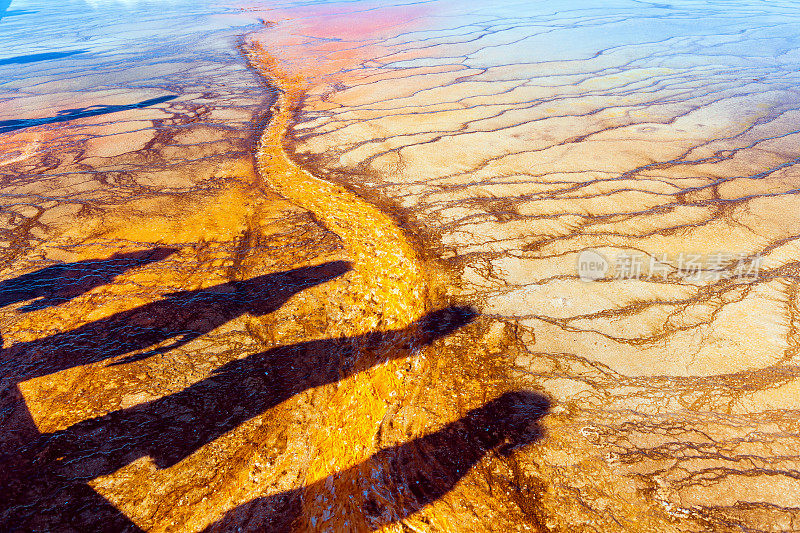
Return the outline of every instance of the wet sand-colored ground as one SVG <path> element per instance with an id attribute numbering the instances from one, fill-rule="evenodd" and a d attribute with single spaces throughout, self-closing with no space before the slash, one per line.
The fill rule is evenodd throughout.
<path id="1" fill-rule="evenodd" d="M 170 5 L 160 12 L 134 4 L 114 38 L 99 38 L 118 8 L 69 2 L 55 22 L 84 25 L 86 38 L 56 51 L 37 48 L 51 29 L 23 22 L 47 9 L 33 2 L 2 20 L 19 49 L 0 62 L 11 77 L 0 88 L 4 262 L 0 292 L 1 529 L 55 531 L 773 531 L 800 530 L 796 382 L 796 132 L 797 38 L 791 6 L 773 3 L 725 8 L 711 3 L 564 5 L 426 3 L 407 5 L 363 2 L 316 5 Z"/>

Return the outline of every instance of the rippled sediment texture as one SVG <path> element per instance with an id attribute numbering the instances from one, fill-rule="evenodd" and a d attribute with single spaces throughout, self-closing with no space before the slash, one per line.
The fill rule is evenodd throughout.
<path id="1" fill-rule="evenodd" d="M 357 58 L 348 67 L 319 77 L 300 106 L 290 136 L 297 161 L 405 212 L 408 225 L 457 273 L 462 283 L 450 288 L 513 329 L 517 341 L 502 356 L 514 382 L 543 389 L 559 406 L 546 420 L 548 439 L 520 454 L 519 467 L 541 482 L 541 524 L 558 530 L 797 530 L 798 479 L 797 240 L 798 41 L 796 16 L 791 3 L 561 3 L 538 7 L 510 2 L 488 6 L 434 4 L 425 31 L 399 31 L 370 42 L 308 22 L 286 56 L 301 65 L 303 54 L 322 65 L 349 53 Z M 578 254 L 591 247 L 611 259 L 629 254 L 640 258 L 645 268 L 632 276 L 586 283 L 578 278 Z M 719 252 L 726 259 L 696 276 L 680 269 L 679 254 L 709 256 Z M 750 266 L 762 262 L 756 279 L 735 275 L 739 257 Z M 379 11 L 366 9 L 350 18 L 373 21 Z M 336 58 L 325 38 L 341 37 Z M 380 46 L 380 53 L 358 57 L 367 46 Z M 276 34 L 264 32 L 263 43 L 273 42 Z M 648 271 L 651 257 L 661 271 Z"/>
<path id="2" fill-rule="evenodd" d="M 13 44 L 0 63 L 7 78 L 0 96 L 5 249 L 2 294 L 2 439 L 3 523 L 50 530 L 246 531 L 782 531 L 799 529 L 797 385 L 796 147 L 797 21 L 791 3 L 683 2 L 665 4 L 622 2 L 462 5 L 447 2 L 229 6 L 197 2 L 132 6 L 121 18 L 113 5 L 70 3 L 56 15 L 37 3 L 14 4 L 0 23 Z M 659 273 L 581 282 L 575 261 L 589 247 L 612 259 L 626 253 L 663 258 Z M 718 252 L 763 260 L 757 279 L 736 276 L 733 258 L 716 266 L 717 279 L 680 271 L 678 254 Z"/>

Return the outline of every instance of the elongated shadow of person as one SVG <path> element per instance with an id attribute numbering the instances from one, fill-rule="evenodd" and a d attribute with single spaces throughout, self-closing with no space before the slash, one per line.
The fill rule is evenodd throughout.
<path id="1" fill-rule="evenodd" d="M 61 110 L 54 116 L 41 118 L 23 119 L 13 119 L 0 121 L 0 134 L 14 131 L 25 128 L 70 121 L 76 119 L 99 116 L 107 114 L 136 109 L 141 109 L 176 99 L 179 95 L 165 95 L 130 104 L 102 105 L 95 105 L 84 108 L 68 109 Z"/>
<path id="2" fill-rule="evenodd" d="M 202 289 L 171 293 L 163 299 L 89 323 L 76 329 L 28 342 L 14 344 L 0 354 L 0 383 L 18 382 L 134 352 L 138 352 L 114 364 L 121 364 L 168 352 L 201 336 L 246 313 L 258 316 L 273 312 L 292 296 L 302 290 L 335 278 L 350 270 L 350 262 L 334 261 L 320 265 L 298 268 L 289 271 L 258 276 L 244 281 L 233 281 Z M 168 340 L 173 341 L 166 345 L 154 347 Z"/>
<path id="3" fill-rule="evenodd" d="M 5 16 L 9 6 L 10 6 L 11 0 L 0 0 L 0 20 L 2 20 L 3 16 Z"/>
<path id="4" fill-rule="evenodd" d="M 12 64 L 26 64 L 44 61 L 56 60 L 80 54 L 84 54 L 89 51 L 84 49 L 82 50 L 71 50 L 20 55 L 6 58 L 0 58 L 0 66 Z M 2 11 L 2 2 L 0 2 L 0 11 Z"/>
<path id="5" fill-rule="evenodd" d="M 175 253 L 178 249 L 163 247 L 158 247 L 148 250 L 115 254 L 106 259 L 93 259 L 69 263 L 56 264 L 18 277 L 0 282 L 0 307 L 24 301 L 37 299 L 20 308 L 24 312 L 37 310 L 61 304 L 104 284 L 110 283 L 113 279 L 129 270 L 162 260 Z"/>
<path id="6" fill-rule="evenodd" d="M 78 423 L 64 430 L 37 436 L 0 459 L 0 491 L 5 499 L 0 512 L 0 525 L 35 524 L 51 531 L 59 531 L 74 527 L 80 530 L 137 530 L 115 508 L 86 487 L 88 481 L 113 472 L 141 457 L 150 456 L 160 469 L 172 466 L 203 446 L 250 419 L 303 391 L 339 380 L 391 358 L 410 356 L 418 348 L 454 331 L 474 319 L 476 315 L 472 308 L 452 307 L 430 314 L 407 329 L 343 338 L 304 342 L 251 355 L 223 366 L 209 377 L 174 394 Z M 17 417 L 16 424 L 25 422 Z"/>
<path id="7" fill-rule="evenodd" d="M 367 464 L 377 466 L 380 473 L 371 477 L 374 493 L 384 496 L 399 491 L 390 510 L 385 500 L 368 499 L 361 510 L 368 522 L 370 530 L 377 530 L 407 517 L 444 496 L 487 454 L 494 451 L 501 455 L 509 455 L 513 450 L 538 440 L 542 433 L 537 421 L 549 411 L 550 402 L 544 395 L 529 391 L 515 391 L 506 393 L 482 406 L 468 412 L 465 416 L 435 432 L 380 451 L 368 459 Z M 255 499 L 230 511 L 221 519 L 207 528 L 204 533 L 229 532 L 280 532 L 299 531 L 297 520 L 301 511 L 303 487 L 266 497 Z M 335 486 L 334 477 L 342 475 L 346 479 L 370 469 L 357 465 L 346 471 L 316 482 L 314 489 Z M 340 524 L 354 524 L 353 517 L 342 516 Z"/>

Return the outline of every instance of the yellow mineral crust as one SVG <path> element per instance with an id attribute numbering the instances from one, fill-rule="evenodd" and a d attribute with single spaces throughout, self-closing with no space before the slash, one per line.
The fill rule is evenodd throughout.
<path id="1" fill-rule="evenodd" d="M 396 223 L 388 215 L 343 187 L 318 179 L 292 161 L 283 149 L 286 127 L 299 100 L 303 95 L 303 79 L 283 73 L 276 61 L 256 42 L 246 50 L 252 64 L 276 87 L 279 95 L 268 127 L 260 139 L 257 151 L 258 170 L 271 188 L 295 204 L 312 212 L 321 223 L 340 238 L 354 269 L 342 280 L 347 284 L 346 301 L 340 302 L 345 311 L 331 332 L 352 336 L 370 332 L 403 329 L 422 316 L 425 309 L 430 272 L 425 272 L 416 251 Z M 355 376 L 328 391 L 321 391 L 331 408 L 321 412 L 313 427 L 308 428 L 310 452 L 308 473 L 305 481 L 309 485 L 336 472 L 347 471 L 337 478 L 337 484 L 350 485 L 347 496 L 328 492 L 306 495 L 306 515 L 320 521 L 314 528 L 348 528 L 346 520 L 359 520 L 362 493 L 372 475 L 369 468 L 345 470 L 367 459 L 376 450 L 373 444 L 378 431 L 391 406 L 407 395 L 412 384 L 399 378 L 403 361 L 392 361 Z M 349 527 L 364 529 L 366 525 L 353 523 Z M 375 356 L 367 353 L 357 357 Z"/>
<path id="2" fill-rule="evenodd" d="M 427 283 L 417 254 L 402 231 L 390 217 L 355 194 L 340 186 L 318 179 L 289 159 L 283 148 L 287 126 L 293 111 L 303 95 L 303 80 L 281 72 L 277 63 L 257 42 L 249 47 L 248 55 L 252 63 L 278 89 L 278 98 L 272 109 L 270 124 L 260 139 L 257 154 L 259 172 L 270 187 L 293 203 L 314 213 L 324 226 L 341 238 L 347 252 L 353 258 L 354 268 L 349 280 L 356 304 L 352 310 L 354 334 L 380 329 L 405 327 L 422 314 Z"/>

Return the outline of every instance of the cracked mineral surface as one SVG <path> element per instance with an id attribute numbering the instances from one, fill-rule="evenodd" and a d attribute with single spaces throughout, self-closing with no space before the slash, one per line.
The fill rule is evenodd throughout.
<path id="1" fill-rule="evenodd" d="M 407 2 L 196 1 L 0 0 L 0 254 L 0 531 L 442 531 L 637 532 L 800 531 L 800 227 L 799 208 L 800 14 L 792 1 L 763 1 Z"/>

